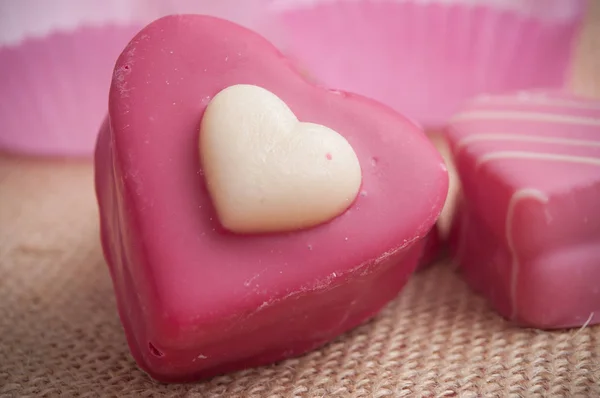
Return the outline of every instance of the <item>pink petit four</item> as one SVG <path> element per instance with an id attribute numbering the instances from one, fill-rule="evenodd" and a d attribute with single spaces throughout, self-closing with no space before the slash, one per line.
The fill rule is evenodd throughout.
<path id="1" fill-rule="evenodd" d="M 453 118 L 447 131 L 447 137 L 461 181 L 463 192 L 451 233 L 452 252 L 463 274 L 472 287 L 487 297 L 500 314 L 522 325 L 543 328 L 575 327 L 600 322 L 600 102 L 555 92 L 531 91 L 510 95 L 481 97 L 473 101 Z"/>
<path id="2" fill-rule="evenodd" d="M 322 345 L 370 318 L 399 293 L 421 258 L 425 237 L 439 217 L 448 190 L 448 174 L 442 158 L 423 132 L 415 124 L 384 105 L 357 95 L 325 89 L 308 82 L 274 46 L 253 31 L 224 20 L 200 15 L 178 15 L 158 19 L 136 35 L 117 60 L 110 89 L 108 118 L 100 132 L 96 150 L 96 190 L 100 210 L 102 243 L 114 284 L 119 311 L 132 353 L 140 367 L 160 381 L 189 381 L 297 356 Z"/>

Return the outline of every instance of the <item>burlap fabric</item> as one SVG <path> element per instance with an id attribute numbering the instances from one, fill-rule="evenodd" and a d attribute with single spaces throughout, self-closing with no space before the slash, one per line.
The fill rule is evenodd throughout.
<path id="1" fill-rule="evenodd" d="M 138 370 L 130 356 L 118 318 L 110 279 L 100 251 L 91 164 L 83 162 L 33 160 L 4 156 L 0 160 L 0 397 L 282 397 L 600 397 L 600 327 L 588 327 L 577 330 L 550 332 L 514 328 L 500 318 L 443 263 L 414 277 L 405 290 L 375 319 L 316 352 L 272 366 L 238 373 L 191 385 L 159 385 Z M 580 49 L 575 88 L 589 93 L 600 88 L 600 58 L 589 56 L 600 49 L 600 19 L 590 18 L 586 38 Z"/>

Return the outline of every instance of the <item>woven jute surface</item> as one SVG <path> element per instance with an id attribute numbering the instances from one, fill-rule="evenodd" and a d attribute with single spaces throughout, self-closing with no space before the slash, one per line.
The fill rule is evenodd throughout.
<path id="1" fill-rule="evenodd" d="M 118 317 L 111 282 L 99 245 L 97 209 L 93 190 L 92 167 L 87 162 L 48 161 L 2 156 L 0 160 L 0 397 L 282 397 L 600 397 L 600 327 L 550 332 L 515 328 L 496 315 L 481 298 L 471 292 L 444 262 L 414 277 L 403 292 L 374 319 L 319 350 L 279 364 L 220 377 L 205 382 L 186 385 L 162 385 L 154 382 L 138 369 L 130 356 Z M 589 57 L 599 50 L 600 19 L 591 18 L 587 33 L 577 56 L 581 58 L 573 84 L 580 92 L 600 89 L 599 58 Z"/>

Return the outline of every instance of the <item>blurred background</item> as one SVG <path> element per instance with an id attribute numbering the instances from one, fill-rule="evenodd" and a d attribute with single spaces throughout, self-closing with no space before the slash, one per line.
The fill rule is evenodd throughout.
<path id="1" fill-rule="evenodd" d="M 386 103 L 428 128 L 440 128 L 464 100 L 479 94 L 534 88 L 564 88 L 573 83 L 577 90 L 589 92 L 597 85 L 597 80 L 571 82 L 572 76 L 591 76 L 598 66 L 591 49 L 599 35 L 591 33 L 578 45 L 586 19 L 591 19 L 598 2 L 593 0 L 469 0 L 437 1 L 401 0 L 380 1 L 234 0 L 54 0 L 2 0 L 0 4 L 0 85 L 2 92 L 0 107 L 0 150 L 33 154 L 90 156 L 96 132 L 106 111 L 107 94 L 115 59 L 134 34 L 146 24 L 162 15 L 190 12 L 211 14 L 237 22 L 262 34 L 293 60 L 316 82 L 331 88 L 356 92 Z M 597 29 L 597 23 L 587 23 L 588 29 Z"/>
<path id="2" fill-rule="evenodd" d="M 551 333 L 509 327 L 447 267 L 434 267 L 415 277 L 402 294 L 373 321 L 323 349 L 284 364 L 220 378 L 201 385 L 172 387 L 155 384 L 138 369 L 130 357 L 117 314 L 110 278 L 98 242 L 98 210 L 94 194 L 92 158 L 96 135 L 107 110 L 107 96 L 115 60 L 127 43 L 144 25 L 161 16 L 174 13 L 206 13 L 235 21 L 266 36 L 312 80 L 327 87 L 356 92 L 383 102 L 421 124 L 433 138 L 462 103 L 476 95 L 528 89 L 547 88 L 600 97 L 600 0 L 60 0 L 0 0 L 0 359 L 0 397 L 43 396 L 139 396 L 240 397 L 353 396 L 400 396 L 447 397 L 585 397 L 600 396 L 600 336 L 597 329 Z"/>

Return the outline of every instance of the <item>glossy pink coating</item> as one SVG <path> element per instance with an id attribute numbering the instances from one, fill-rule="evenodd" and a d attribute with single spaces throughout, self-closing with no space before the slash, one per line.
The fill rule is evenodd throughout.
<path id="1" fill-rule="evenodd" d="M 450 240 L 452 252 L 462 273 L 473 288 L 488 298 L 492 305 L 505 317 L 521 325 L 542 328 L 563 328 L 600 323 L 600 102 L 557 92 L 532 91 L 500 96 L 481 97 L 469 104 L 451 120 L 447 135 L 463 188 L 462 201 L 455 217 Z"/>
<path id="2" fill-rule="evenodd" d="M 442 208 L 449 184 L 444 161 L 422 131 L 407 119 L 383 105 L 357 95 L 328 90 L 309 83 L 269 42 L 251 31 L 224 20 L 204 16 L 184 15 L 161 18 L 145 28 L 130 42 L 116 62 L 110 94 L 108 118 L 99 135 L 96 152 L 96 188 L 100 211 L 102 242 L 116 292 L 119 311 L 133 356 L 143 369 L 160 381 L 191 381 L 231 371 L 266 364 L 299 355 L 320 346 L 375 315 L 388 302 L 397 295 L 420 260 L 424 237 L 433 226 Z M 240 83 L 259 85 L 281 97 L 302 121 L 319 123 L 338 131 L 353 145 L 363 169 L 363 181 L 360 195 L 348 211 L 330 222 L 305 231 L 257 236 L 235 236 L 220 227 L 206 189 L 199 160 L 198 131 L 203 111 L 212 97 L 228 86 Z"/>

